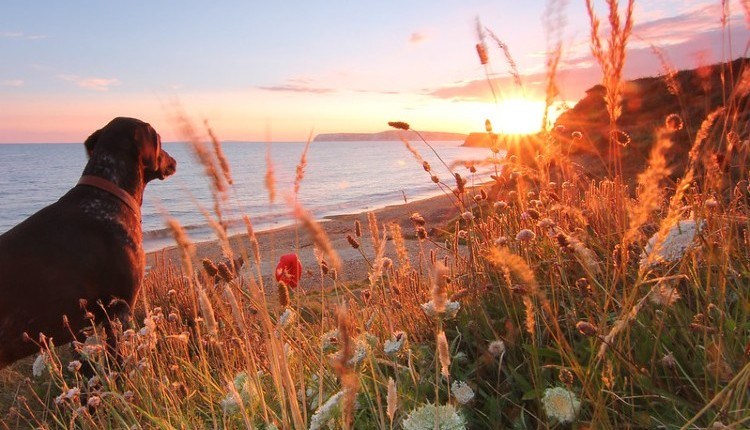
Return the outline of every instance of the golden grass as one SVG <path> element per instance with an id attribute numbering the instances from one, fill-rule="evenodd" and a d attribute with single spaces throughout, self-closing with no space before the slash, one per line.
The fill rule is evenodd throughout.
<path id="1" fill-rule="evenodd" d="M 531 161 L 515 156 L 502 161 L 487 153 L 499 167 L 492 189 L 471 192 L 465 187 L 474 172 L 453 164 L 454 188 L 440 182 L 415 149 L 404 141 L 435 184 L 450 191 L 457 218 L 436 237 L 421 214 L 409 215 L 416 232 L 405 233 L 397 222 L 381 225 L 374 213 L 367 214 L 371 246 L 366 246 L 359 221 L 349 241 L 369 267 L 365 281 L 344 283 L 338 275 L 346 268 L 323 227 L 295 201 L 289 200 L 302 228 L 311 236 L 319 262 L 319 286 L 313 291 L 290 290 L 282 284 L 266 289 L 260 263 L 264 261 L 250 218 L 244 217 L 251 249 L 233 249 L 222 226 L 220 212 L 233 182 L 221 145 L 209 128 L 212 154 L 183 115 L 179 123 L 205 168 L 214 193 L 216 218 L 207 213 L 227 257 L 242 256 L 245 270 L 209 261 L 196 266 L 193 243 L 175 220 L 168 221 L 181 251 L 181 264 L 161 263 L 146 276 L 132 326 L 115 328 L 123 361 L 121 368 L 104 353 L 102 331 L 93 326 L 86 343 L 78 346 L 95 372 L 85 377 L 67 349 L 43 342 L 41 358 L 21 363 L 0 374 L 0 429 L 31 428 L 208 428 L 311 429 L 330 428 L 397 429 L 419 420 L 415 411 L 428 404 L 451 406 L 423 423 L 426 430 L 451 421 L 460 428 L 565 428 L 569 416 L 574 428 L 744 428 L 750 425 L 750 305 L 747 278 L 750 273 L 750 190 L 747 186 L 747 126 L 741 122 L 744 74 L 723 108 L 707 113 L 688 155 L 686 172 L 672 188 L 667 154 L 678 119 L 667 117 L 650 150 L 648 167 L 637 177 L 638 188 L 633 195 L 621 176 L 589 182 L 562 152 L 560 141 L 545 133 Z M 621 16 L 616 1 L 608 1 L 611 35 L 603 43 L 592 4 L 589 0 L 592 51 L 609 77 L 605 83 L 612 130 L 617 131 L 620 76 L 632 22 L 632 1 Z M 548 71 L 548 105 L 554 96 L 554 82 L 560 46 L 555 45 Z M 269 149 L 265 184 L 271 200 L 276 198 L 274 171 Z M 465 406 L 450 389 L 452 380 L 473 394 Z M 309 140 L 296 171 L 295 196 L 303 179 Z M 687 239 L 675 232 L 683 226 L 694 225 L 695 236 Z M 546 394 L 566 392 L 552 411 Z M 487 46 L 478 44 L 481 64 L 488 67 Z M 419 251 L 410 255 L 406 240 L 416 239 Z M 398 122 L 394 126 L 407 131 L 409 124 Z M 384 256 L 395 251 L 396 262 Z"/>

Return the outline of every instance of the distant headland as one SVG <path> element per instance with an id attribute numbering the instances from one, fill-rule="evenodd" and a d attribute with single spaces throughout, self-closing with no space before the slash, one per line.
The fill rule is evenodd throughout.
<path id="1" fill-rule="evenodd" d="M 375 133 L 326 133 L 317 135 L 314 139 L 315 142 L 334 142 L 357 141 L 399 141 L 403 137 L 410 140 L 415 140 L 419 139 L 417 133 L 411 130 L 406 131 L 398 130 L 389 130 Z M 420 135 L 427 141 L 465 141 L 467 134 L 445 132 L 425 131 L 419 131 Z"/>

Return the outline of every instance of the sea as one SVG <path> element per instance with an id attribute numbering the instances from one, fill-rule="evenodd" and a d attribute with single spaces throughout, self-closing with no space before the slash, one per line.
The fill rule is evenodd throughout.
<path id="1" fill-rule="evenodd" d="M 402 142 L 314 142 L 310 144 L 297 201 L 319 220 L 335 215 L 358 213 L 439 195 L 443 193 L 430 179 L 421 164 Z M 231 233 L 246 231 L 244 224 L 239 222 L 242 214 L 248 214 L 257 232 L 293 224 L 290 202 L 294 199 L 293 189 L 297 168 L 306 143 L 226 142 L 222 146 L 230 165 L 234 184 L 228 193 L 223 212 Z M 40 209 L 56 201 L 76 183 L 87 161 L 83 144 L 1 144 L 0 149 L 0 233 L 4 233 Z M 167 217 L 176 218 L 186 229 L 191 239 L 197 242 L 215 239 L 201 208 L 212 213 L 214 205 L 209 180 L 187 143 L 164 143 L 163 147 L 177 160 L 177 173 L 163 181 L 155 180 L 146 189 L 142 212 L 145 251 L 153 251 L 175 244 L 165 223 Z M 476 174 L 471 174 L 462 162 L 487 160 L 491 155 L 488 149 L 462 147 L 460 142 L 430 142 L 434 149 L 446 164 L 458 163 L 454 170 L 477 183 L 487 181 L 494 168 L 486 165 L 480 166 Z M 433 152 L 422 142 L 411 142 L 413 146 L 444 182 L 454 187 L 455 182 L 447 169 Z M 265 182 L 269 147 L 275 180 L 276 198 L 272 204 Z"/>

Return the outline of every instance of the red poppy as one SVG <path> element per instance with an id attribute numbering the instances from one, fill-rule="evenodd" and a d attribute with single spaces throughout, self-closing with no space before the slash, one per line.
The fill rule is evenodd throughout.
<path id="1" fill-rule="evenodd" d="M 282 282 L 292 288 L 296 288 L 302 273 L 303 268 L 301 263 L 296 254 L 291 253 L 281 256 L 275 272 L 275 277 L 278 282 Z"/>

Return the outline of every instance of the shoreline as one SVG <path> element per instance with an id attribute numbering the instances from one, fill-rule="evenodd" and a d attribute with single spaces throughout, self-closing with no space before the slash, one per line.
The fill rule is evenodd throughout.
<path id="1" fill-rule="evenodd" d="M 338 279 L 345 281 L 359 281 L 366 278 L 369 268 L 369 264 L 362 253 L 371 261 L 376 254 L 371 240 L 367 214 L 371 212 L 377 216 L 381 237 L 383 233 L 383 225 L 394 222 L 400 225 L 407 250 L 412 261 L 417 261 L 423 252 L 430 253 L 419 244 L 432 245 L 429 241 L 416 241 L 414 226 L 410 220 L 411 213 L 418 212 L 423 216 L 426 222 L 425 227 L 429 233 L 433 228 L 441 228 L 450 220 L 461 215 L 455 204 L 456 200 L 452 193 L 444 194 L 351 214 L 327 216 L 317 221 L 328 236 L 333 248 L 338 252 L 342 262 L 342 269 Z M 294 224 L 256 232 L 261 258 L 261 271 L 266 279 L 270 280 L 280 256 L 289 253 L 296 253 L 303 264 L 303 275 L 299 286 L 306 289 L 320 282 L 316 261 L 313 251 L 313 244 L 306 230 L 295 222 Z M 146 268 L 169 262 L 180 265 L 180 253 L 176 244 L 146 254 Z M 202 259 L 207 258 L 216 261 L 223 258 L 218 238 L 213 240 L 194 242 L 195 248 L 194 263 L 198 264 Z M 242 246 L 249 255 L 249 240 L 246 232 L 230 235 L 228 239 L 235 254 L 240 255 Z M 355 219 L 361 223 L 362 237 L 356 239 L 360 242 L 360 249 L 353 249 L 347 239 L 347 235 L 354 235 Z M 397 255 L 393 246 L 386 246 L 385 256 L 397 260 Z M 486 184 L 466 188 L 469 195 Z"/>

